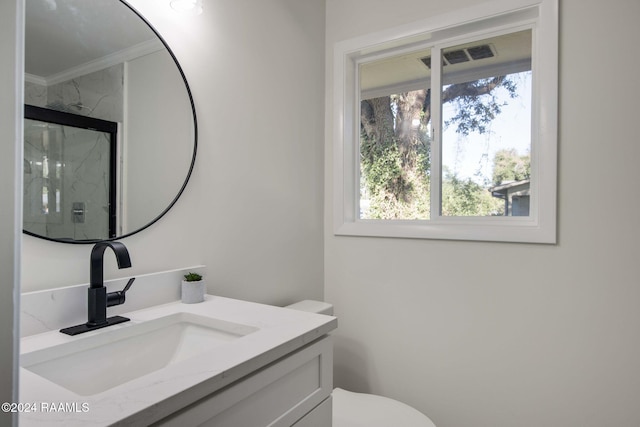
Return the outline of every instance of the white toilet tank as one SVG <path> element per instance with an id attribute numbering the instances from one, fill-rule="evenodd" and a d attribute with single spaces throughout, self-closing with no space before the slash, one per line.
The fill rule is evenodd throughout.
<path id="1" fill-rule="evenodd" d="M 397 426 L 406 427 L 436 427 L 428 417 L 414 408 L 401 402 L 385 397 L 361 393 L 356 393 L 337 388 L 333 392 L 333 418 L 332 423 L 333 427 L 393 427 Z M 303 311 L 321 314 L 333 315 L 333 306 L 329 303 L 311 300 L 304 300 L 285 307 Z"/>
<path id="2" fill-rule="evenodd" d="M 286 306 L 286 308 L 289 308 L 307 312 L 329 315 L 333 315 L 333 308 L 332 304 L 324 302 L 312 300 L 305 300 Z"/>

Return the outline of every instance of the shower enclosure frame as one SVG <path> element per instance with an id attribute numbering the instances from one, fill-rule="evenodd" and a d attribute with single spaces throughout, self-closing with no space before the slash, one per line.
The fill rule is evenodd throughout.
<path id="1" fill-rule="evenodd" d="M 24 109 L 24 118 L 54 124 L 101 132 L 109 134 L 109 175 L 108 184 L 109 188 L 108 193 L 108 234 L 107 239 L 116 237 L 117 217 L 117 197 L 116 193 L 117 183 L 117 139 L 118 123 L 96 118 L 69 113 L 25 104 Z M 22 229 L 24 233 L 51 240 L 58 241 L 59 239 L 50 238 L 40 235 L 36 235 L 27 230 Z"/>

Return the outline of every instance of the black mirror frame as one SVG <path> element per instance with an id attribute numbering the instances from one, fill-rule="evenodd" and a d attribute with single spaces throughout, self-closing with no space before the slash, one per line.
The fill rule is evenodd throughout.
<path id="1" fill-rule="evenodd" d="M 124 0 L 118 0 L 141 19 L 158 38 L 167 50 L 178 70 L 185 86 L 191 107 L 193 118 L 193 152 L 190 165 L 184 181 L 176 196 L 162 212 L 145 225 L 131 232 L 121 235 L 104 239 L 97 239 L 77 240 L 62 238 L 52 238 L 34 233 L 23 229 L 23 233 L 37 238 L 59 243 L 76 244 L 94 244 L 98 242 L 120 240 L 138 233 L 148 228 L 160 220 L 177 202 L 180 197 L 183 193 L 191 177 L 195 164 L 198 142 L 198 128 L 196 110 L 191 90 L 183 70 L 178 61 L 175 55 L 164 39 L 150 23 L 134 8 Z"/>

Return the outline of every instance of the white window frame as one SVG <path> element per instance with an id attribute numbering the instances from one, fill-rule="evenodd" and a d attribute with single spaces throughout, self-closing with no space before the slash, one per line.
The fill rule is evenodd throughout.
<path id="1" fill-rule="evenodd" d="M 333 163 L 334 235 L 520 242 L 556 244 L 558 72 L 558 0 L 502 0 L 483 4 L 440 16 L 337 43 L 334 48 L 333 95 Z M 432 90 L 432 127 L 433 131 L 431 189 L 431 220 L 372 220 L 359 218 L 359 114 L 360 102 L 358 66 L 363 61 L 397 54 L 403 50 L 426 42 L 434 46 L 432 58 L 447 44 L 472 37 L 485 38 L 494 34 L 516 31 L 532 28 L 532 51 L 531 194 L 530 216 L 524 217 L 445 217 L 440 215 L 440 107 L 440 90 Z M 440 67 L 433 67 L 431 77 L 434 88 L 440 87 Z"/>

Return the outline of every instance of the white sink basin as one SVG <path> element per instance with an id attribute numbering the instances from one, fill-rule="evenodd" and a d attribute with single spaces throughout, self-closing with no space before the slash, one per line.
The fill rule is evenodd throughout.
<path id="1" fill-rule="evenodd" d="M 241 337 L 255 332 L 259 328 L 184 312 L 177 313 L 140 323 L 124 323 L 107 331 L 102 331 L 92 336 L 77 338 L 73 341 L 21 355 L 21 366 L 34 373 L 79 395 L 86 396 L 97 394 L 168 366 L 184 361 L 208 351 L 222 346 Z"/>

